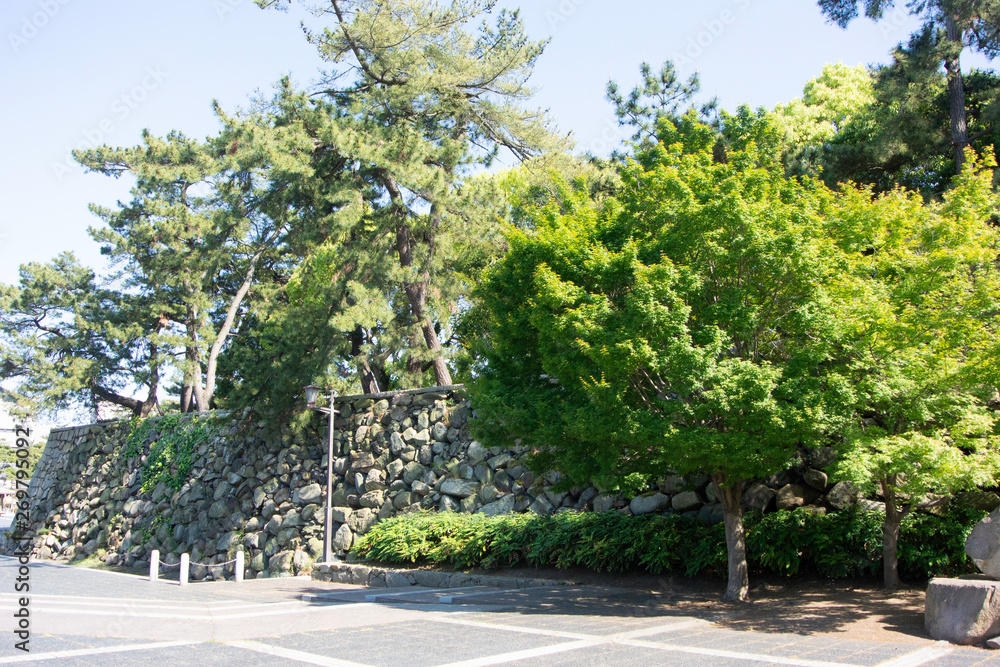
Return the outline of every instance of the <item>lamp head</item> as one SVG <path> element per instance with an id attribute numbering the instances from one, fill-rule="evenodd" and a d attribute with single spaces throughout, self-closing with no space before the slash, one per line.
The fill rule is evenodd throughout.
<path id="1" fill-rule="evenodd" d="M 304 388 L 307 404 L 310 409 L 315 408 L 316 402 L 318 396 L 321 388 L 314 385 L 310 385 Z"/>

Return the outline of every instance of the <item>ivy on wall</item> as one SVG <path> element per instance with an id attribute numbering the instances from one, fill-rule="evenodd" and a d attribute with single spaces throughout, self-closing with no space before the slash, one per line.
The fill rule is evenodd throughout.
<path id="1" fill-rule="evenodd" d="M 161 418 L 131 419 L 123 453 L 125 460 L 130 460 L 143 455 L 149 443 L 148 454 L 142 468 L 142 492 L 150 492 L 161 482 L 174 491 L 179 490 L 187 480 L 192 467 L 194 454 L 200 446 L 206 442 L 210 434 L 208 422 L 197 416 L 186 418 L 181 415 L 169 415 Z"/>

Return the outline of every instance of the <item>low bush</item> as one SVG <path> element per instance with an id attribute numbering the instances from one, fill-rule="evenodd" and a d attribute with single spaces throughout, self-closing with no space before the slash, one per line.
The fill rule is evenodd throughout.
<path id="1" fill-rule="evenodd" d="M 725 577 L 726 571 L 726 549 L 722 524 L 706 527 L 696 519 L 677 515 L 649 515 L 637 517 L 611 512 L 597 513 L 565 512 L 549 516 L 522 514 L 495 516 L 428 512 L 398 516 L 379 523 L 355 543 L 354 554 L 381 563 L 413 563 L 446 565 L 461 569 L 524 566 L 568 568 L 583 567 L 594 571 L 616 573 L 630 571 Z M 745 515 L 748 563 L 753 573 L 790 576 L 805 573 L 834 578 L 876 575 L 881 569 L 883 513 L 856 508 L 826 515 L 804 509 Z M 903 522 L 899 555 L 900 572 L 905 578 L 918 579 L 971 572 L 975 569 L 964 553 L 964 539 L 986 512 L 958 509 L 945 516 L 913 514 Z"/>

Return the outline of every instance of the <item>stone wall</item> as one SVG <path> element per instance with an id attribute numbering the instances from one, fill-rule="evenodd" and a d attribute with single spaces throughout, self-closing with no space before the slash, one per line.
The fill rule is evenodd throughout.
<path id="1" fill-rule="evenodd" d="M 158 434 L 152 433 L 140 455 L 125 456 L 129 423 L 115 422 L 52 431 L 29 490 L 30 524 L 25 536 L 33 540 L 36 557 L 70 559 L 93 556 L 110 565 L 147 569 L 149 550 L 160 549 L 162 559 L 174 564 L 183 552 L 191 553 L 193 579 L 232 577 L 221 565 L 239 548 L 246 550 L 248 577 L 284 576 L 307 572 L 321 555 L 326 462 L 326 419 L 318 414 L 301 435 L 268 432 L 248 414 L 217 413 L 199 416 L 211 423 L 211 436 L 192 456 L 193 464 L 188 480 L 176 491 L 161 483 L 143 491 L 143 468 Z M 339 399 L 334 462 L 334 548 L 342 554 L 379 520 L 403 512 L 431 509 L 492 514 L 529 511 L 544 514 L 566 508 L 633 513 L 688 512 L 708 523 L 721 522 L 721 509 L 706 476 L 668 477 L 636 498 L 601 494 L 595 487 L 552 492 L 558 473 L 537 476 L 526 468 L 516 447 L 486 449 L 469 434 L 470 406 L 455 387 Z M 822 469 L 833 461 L 833 450 L 802 451 L 797 467 L 751 485 L 744 496 L 745 507 L 764 511 L 810 505 L 820 511 L 844 507 L 855 499 L 847 484 L 830 485 Z M 9 554 L 14 541 L 0 545 Z"/>

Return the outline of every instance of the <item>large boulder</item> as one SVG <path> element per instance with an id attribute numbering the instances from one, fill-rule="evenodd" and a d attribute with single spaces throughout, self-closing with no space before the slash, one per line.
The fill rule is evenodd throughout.
<path id="1" fill-rule="evenodd" d="M 1000 582 L 983 579 L 940 579 L 932 579 L 928 586 L 925 601 L 925 628 L 932 638 L 964 645 L 972 645 L 981 643 L 1000 634 Z"/>
<path id="2" fill-rule="evenodd" d="M 787 510 L 808 505 L 815 494 L 812 490 L 796 484 L 787 484 L 778 490 L 776 494 L 776 505 L 778 510 Z"/>
<path id="3" fill-rule="evenodd" d="M 745 492 L 742 500 L 743 504 L 747 509 L 763 513 L 770 505 L 776 494 L 770 487 L 760 483 L 754 483 Z"/>
<path id="4" fill-rule="evenodd" d="M 442 484 L 440 488 L 441 493 L 456 497 L 463 498 L 475 495 L 479 490 L 479 483 L 476 481 L 457 479 L 446 479 Z"/>
<path id="5" fill-rule="evenodd" d="M 965 552 L 982 572 L 993 579 L 1000 579 L 1000 507 L 981 520 L 973 529 L 965 543 Z"/>
<path id="6" fill-rule="evenodd" d="M 842 510 L 853 504 L 857 503 L 860 495 L 859 491 L 851 482 L 845 481 L 841 481 L 834 485 L 832 489 L 826 494 L 826 502 L 835 509 Z"/>
<path id="7" fill-rule="evenodd" d="M 681 512 L 697 509 L 701 507 L 703 503 L 702 497 L 695 491 L 687 491 L 676 494 L 672 498 L 672 508 Z"/>
<path id="8" fill-rule="evenodd" d="M 632 514 L 636 516 L 656 512 L 670 507 L 670 497 L 660 492 L 656 492 L 638 496 L 631 501 L 629 506 Z"/>

